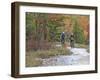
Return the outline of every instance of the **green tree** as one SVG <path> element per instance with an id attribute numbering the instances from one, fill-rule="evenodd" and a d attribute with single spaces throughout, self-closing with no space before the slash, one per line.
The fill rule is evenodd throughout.
<path id="1" fill-rule="evenodd" d="M 49 29 L 49 40 L 52 41 L 60 41 L 60 37 L 61 33 L 62 32 L 64 31 L 60 30 L 60 27 L 64 27 L 64 22 L 63 24 L 64 16 L 62 15 L 57 15 L 59 14 L 54 15 L 48 14 L 49 17 L 49 15 L 55 18 L 49 18 L 48 16 L 47 25 Z"/>
<path id="2" fill-rule="evenodd" d="M 79 25 L 77 21 L 76 19 L 73 27 L 74 38 L 76 43 L 78 43 L 83 44 L 85 41 L 84 33 L 83 30 Z"/>
<path id="3" fill-rule="evenodd" d="M 32 34 L 35 34 L 36 27 L 36 23 L 35 20 L 37 16 L 36 14 L 30 13 L 26 13 L 26 41 L 28 38 L 29 40 L 31 36 L 35 36 Z"/>

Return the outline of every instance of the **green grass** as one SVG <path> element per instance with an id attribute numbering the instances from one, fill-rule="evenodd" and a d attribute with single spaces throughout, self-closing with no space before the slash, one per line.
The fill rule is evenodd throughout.
<path id="1" fill-rule="evenodd" d="M 26 56 L 26 67 L 30 67 L 35 66 L 33 67 L 40 66 L 42 63 L 42 61 L 31 56 Z"/>
<path id="2" fill-rule="evenodd" d="M 54 48 L 56 49 L 45 50 L 41 50 L 33 51 L 29 51 L 25 54 L 28 56 L 36 57 L 37 58 L 48 58 L 53 56 L 62 55 L 67 55 L 71 54 L 70 50 L 63 48 Z"/>
<path id="3" fill-rule="evenodd" d="M 87 48 L 87 45 L 83 44 L 75 44 L 75 47 L 78 48 Z"/>
<path id="4" fill-rule="evenodd" d="M 62 48 L 57 48 L 48 50 L 44 50 L 30 51 L 26 52 L 26 67 L 30 67 L 35 66 L 33 67 L 38 66 L 40 66 L 42 63 L 41 59 L 43 58 L 47 58 L 55 56 L 64 55 L 69 55 L 73 53 L 69 52 L 71 51 L 67 49 L 60 47 Z"/>

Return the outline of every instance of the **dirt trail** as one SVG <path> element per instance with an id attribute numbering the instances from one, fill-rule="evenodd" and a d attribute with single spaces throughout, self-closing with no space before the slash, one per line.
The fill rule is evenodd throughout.
<path id="1" fill-rule="evenodd" d="M 87 52 L 85 48 L 72 48 L 68 47 L 68 50 L 69 48 L 72 53 L 73 51 L 73 54 L 69 55 L 64 56 L 66 55 L 61 56 L 57 56 L 49 58 L 43 59 L 42 58 L 43 63 L 42 66 L 54 66 L 59 65 L 57 66 L 68 65 L 84 65 L 89 64 L 90 56 L 88 52 Z"/>

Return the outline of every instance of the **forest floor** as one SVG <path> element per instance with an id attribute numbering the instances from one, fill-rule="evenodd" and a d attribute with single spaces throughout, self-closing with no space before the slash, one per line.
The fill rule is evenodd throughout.
<path id="1" fill-rule="evenodd" d="M 41 59 L 43 60 L 42 66 L 55 66 L 59 65 L 57 66 L 68 65 L 85 65 L 89 64 L 90 55 L 86 50 L 85 48 L 70 48 L 69 46 L 69 49 L 72 50 L 70 51 L 74 53 L 70 55 L 62 55 L 49 58 L 45 59 Z"/>
<path id="2" fill-rule="evenodd" d="M 79 45 L 75 44 L 75 48 L 72 48 L 68 46 L 69 47 L 64 48 L 60 47 L 62 46 L 58 44 L 58 45 L 55 46 L 58 48 L 54 49 L 53 49 L 45 51 L 35 51 L 35 52 L 33 51 L 27 52 L 26 57 L 26 67 L 30 67 L 41 66 L 55 66 L 70 65 L 82 65 L 89 64 L 90 56 L 89 52 L 87 50 L 86 45 Z"/>

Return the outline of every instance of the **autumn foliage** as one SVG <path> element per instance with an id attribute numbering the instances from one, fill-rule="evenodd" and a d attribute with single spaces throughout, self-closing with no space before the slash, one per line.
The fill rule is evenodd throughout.
<path id="1" fill-rule="evenodd" d="M 54 42 L 60 42 L 60 36 L 62 32 L 69 33 L 67 34 L 74 33 L 76 43 L 87 44 L 89 40 L 89 16 L 81 15 L 72 15 L 62 14 L 58 14 L 42 13 L 36 13 L 26 12 L 26 49 L 28 50 L 32 49 L 30 50 L 36 50 L 40 49 L 41 51 L 41 49 L 46 50 L 51 48 L 55 48 L 53 46 Z"/>

